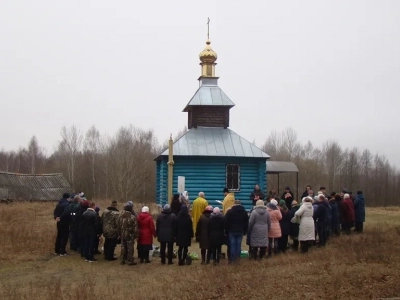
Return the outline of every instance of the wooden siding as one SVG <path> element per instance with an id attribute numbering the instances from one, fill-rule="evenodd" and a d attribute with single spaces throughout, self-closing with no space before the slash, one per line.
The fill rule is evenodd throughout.
<path id="1" fill-rule="evenodd" d="M 222 201 L 224 197 L 223 192 L 226 182 L 226 164 L 240 164 L 240 180 L 241 188 L 240 192 L 235 192 L 236 198 L 242 201 L 242 203 L 248 211 L 251 207 L 250 195 L 254 188 L 254 184 L 259 184 L 261 189 L 265 192 L 266 186 L 266 159 L 262 158 L 209 157 L 183 157 L 174 156 L 174 170 L 173 193 L 177 193 L 177 180 L 178 176 L 185 176 L 185 187 L 188 192 L 191 202 L 196 199 L 199 192 L 202 191 L 206 194 L 206 198 L 212 206 L 222 206 L 215 202 L 216 199 Z M 167 157 L 162 157 L 157 163 L 157 203 L 164 205 L 167 201 Z"/>
<path id="2" fill-rule="evenodd" d="M 216 127 L 229 128 L 229 107 L 204 106 L 193 106 L 188 114 L 188 127 L 189 129 L 193 128 L 197 128 L 198 126 L 207 127 Z"/>

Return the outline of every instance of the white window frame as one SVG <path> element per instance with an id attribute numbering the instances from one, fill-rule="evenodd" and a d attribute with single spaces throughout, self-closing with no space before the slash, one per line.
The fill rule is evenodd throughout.
<path id="1" fill-rule="evenodd" d="M 230 190 L 228 191 L 239 192 L 241 189 L 241 175 L 240 164 L 234 163 L 230 163 L 226 164 L 226 187 Z M 238 170 L 238 183 L 237 181 L 238 188 L 236 189 L 231 189 L 228 184 L 228 167 L 230 166 L 237 166 Z"/>

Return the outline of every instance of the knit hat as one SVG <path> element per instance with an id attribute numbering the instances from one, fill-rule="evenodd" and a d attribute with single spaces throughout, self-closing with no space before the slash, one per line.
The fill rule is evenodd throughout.
<path id="1" fill-rule="evenodd" d="M 350 198 L 350 195 L 348 194 L 344 194 L 343 198 L 346 199 Z"/>
<path id="2" fill-rule="evenodd" d="M 81 205 L 83 207 L 84 207 L 88 208 L 90 203 L 88 200 L 84 200 Z"/>
<path id="3" fill-rule="evenodd" d="M 209 205 L 204 209 L 207 211 L 213 211 L 213 207 L 210 205 Z"/>
<path id="4" fill-rule="evenodd" d="M 359 190 L 358 192 L 357 190 L 357 195 L 361 195 L 363 192 Z"/>
<path id="5" fill-rule="evenodd" d="M 100 211 L 100 207 L 96 206 L 95 209 L 96 212 L 98 213 Z"/>
<path id="6" fill-rule="evenodd" d="M 164 205 L 163 210 L 166 211 L 170 211 L 171 210 L 171 206 L 169 204 L 165 204 L 167 205 Z"/>
<path id="7" fill-rule="evenodd" d="M 145 213 L 148 213 L 149 211 L 149 207 L 145 206 L 141 208 L 143 209 L 141 211 Z"/>
<path id="8" fill-rule="evenodd" d="M 220 212 L 220 208 L 218 207 L 214 207 L 213 212 L 215 214 L 221 213 Z"/>
<path id="9" fill-rule="evenodd" d="M 271 199 L 273 200 L 270 200 L 270 204 L 274 205 L 275 206 L 279 205 L 278 204 L 278 203 L 275 199 Z"/>
<path id="10" fill-rule="evenodd" d="M 257 206 L 264 206 L 264 201 L 262 200 L 257 200 L 256 205 Z"/>
<path id="11" fill-rule="evenodd" d="M 229 193 L 229 189 L 228 188 L 224 188 L 223 193 Z"/>
<path id="12" fill-rule="evenodd" d="M 70 194 L 68 193 L 64 193 L 63 196 L 63 198 L 67 199 L 70 198 Z"/>
<path id="13" fill-rule="evenodd" d="M 127 205 L 133 206 L 133 201 L 129 200 L 131 201 L 129 201 L 124 205 L 129 206 Z"/>

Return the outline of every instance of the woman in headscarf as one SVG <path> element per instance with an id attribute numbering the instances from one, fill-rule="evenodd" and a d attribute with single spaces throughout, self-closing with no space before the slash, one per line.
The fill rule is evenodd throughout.
<path id="1" fill-rule="evenodd" d="M 299 246 L 299 242 L 298 238 L 299 234 L 299 223 L 297 222 L 291 222 L 290 227 L 290 235 L 293 241 L 292 247 L 297 253 Z M 290 214 L 292 218 L 296 216 L 295 215 L 296 211 L 300 208 L 300 204 L 295 200 L 293 200 L 292 205 L 292 207 L 290 211 Z"/>
<path id="2" fill-rule="evenodd" d="M 139 214 L 137 219 L 139 232 L 138 245 L 138 256 L 140 260 L 140 263 L 149 263 L 151 262 L 149 258 L 149 253 L 152 248 L 153 242 L 153 238 L 156 234 L 155 229 L 154 222 L 149 212 L 149 208 L 146 206 L 144 206 Z"/>
<path id="3" fill-rule="evenodd" d="M 271 229 L 271 220 L 270 215 L 267 209 L 264 205 L 264 200 L 258 200 L 254 208 L 251 213 L 249 222 L 248 233 L 250 236 L 250 244 L 252 253 L 251 254 L 252 259 L 260 259 L 264 258 L 268 244 L 268 234 Z"/>
<path id="4" fill-rule="evenodd" d="M 214 265 L 216 265 L 220 262 L 221 250 L 223 244 L 225 239 L 224 228 L 224 221 L 223 216 L 218 207 L 215 207 L 210 215 L 210 219 L 208 225 L 208 234 L 210 251 L 214 261 Z"/>
<path id="5" fill-rule="evenodd" d="M 312 188 L 310 185 L 307 185 L 305 191 L 303 193 L 301 198 L 303 198 L 309 196 L 309 191 L 313 189 Z M 312 192 L 312 196 L 314 196 L 313 194 Z"/>
<path id="6" fill-rule="evenodd" d="M 178 247 L 178 254 L 179 266 L 185 265 L 186 257 L 187 257 L 188 249 L 191 245 L 191 239 L 194 237 L 193 230 L 192 220 L 189 214 L 188 208 L 186 205 L 182 205 L 179 213 L 177 217 L 177 224 L 176 243 Z"/>
<path id="7" fill-rule="evenodd" d="M 180 194 L 174 194 L 170 205 L 171 207 L 171 211 L 176 217 L 179 213 L 182 205 L 182 202 L 180 200 Z"/>
<path id="8" fill-rule="evenodd" d="M 281 197 L 281 199 L 285 200 L 286 205 L 288 209 L 291 209 L 291 204 L 294 199 L 294 195 L 290 188 L 291 187 L 286 187 L 284 192 Z"/>
<path id="9" fill-rule="evenodd" d="M 279 221 L 282 235 L 278 242 L 279 251 L 285 253 L 287 249 L 288 243 L 288 237 L 290 233 L 291 222 L 292 216 L 286 205 L 285 201 L 281 199 L 279 203 L 279 208 L 281 212 L 282 216 L 281 220 Z"/>
<path id="10" fill-rule="evenodd" d="M 279 222 L 282 218 L 282 215 L 279 208 L 278 207 L 278 202 L 274 199 L 272 199 L 267 205 L 267 209 L 269 213 L 271 220 L 271 228 L 268 233 L 269 242 L 268 249 L 268 256 L 272 256 L 272 247 L 274 247 L 274 254 L 278 254 L 278 239 L 282 236 L 281 229 L 279 223 Z"/>
<path id="11" fill-rule="evenodd" d="M 207 206 L 200 218 L 197 224 L 196 233 L 196 238 L 199 242 L 199 246 L 201 250 L 201 254 L 202 260 L 201 264 L 209 264 L 210 262 L 211 255 L 211 251 L 209 251 L 210 248 L 208 234 L 208 229 L 210 218 L 210 216 L 213 211 L 213 207 L 211 206 Z"/>
<path id="12" fill-rule="evenodd" d="M 302 199 L 302 204 L 299 209 L 295 212 L 295 216 L 300 218 L 300 222 L 299 235 L 298 239 L 300 242 L 301 248 L 301 252 L 304 253 L 308 252 L 308 248 L 310 247 L 311 242 L 315 241 L 315 226 L 313 216 L 313 204 L 312 206 L 313 199 L 310 197 L 306 197 Z"/>

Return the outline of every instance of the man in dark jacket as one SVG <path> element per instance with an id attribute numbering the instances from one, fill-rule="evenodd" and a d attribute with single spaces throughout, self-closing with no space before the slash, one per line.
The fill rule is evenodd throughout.
<path id="1" fill-rule="evenodd" d="M 167 247 L 168 257 L 168 263 L 169 265 L 173 264 L 173 246 L 176 236 L 176 216 L 171 212 L 171 208 L 169 204 L 166 204 L 163 209 L 162 213 L 157 217 L 156 224 L 156 234 L 160 243 L 160 251 L 161 263 L 164 264 L 166 263 L 166 257 L 165 252 Z"/>
<path id="2" fill-rule="evenodd" d="M 62 197 L 57 205 L 54 210 L 54 218 L 57 223 L 57 235 L 55 245 L 55 255 L 66 256 L 66 248 L 68 240 L 69 232 L 70 218 L 69 207 L 70 203 L 67 201 L 70 197 L 69 193 L 64 193 Z"/>
<path id="3" fill-rule="evenodd" d="M 118 259 L 114 257 L 114 252 L 117 244 L 118 234 L 118 226 L 119 212 L 117 208 L 117 201 L 113 201 L 110 207 L 109 207 L 103 212 L 102 216 L 103 234 L 105 239 L 104 246 L 104 255 L 106 260 L 111 261 Z"/>
<path id="4" fill-rule="evenodd" d="M 355 215 L 355 232 L 362 233 L 363 231 L 363 224 L 365 221 L 365 200 L 362 191 L 357 191 L 357 195 L 354 203 Z"/>
<path id="5" fill-rule="evenodd" d="M 88 209 L 84 212 L 82 218 L 83 224 L 83 228 L 85 239 L 85 243 L 84 254 L 86 262 L 95 262 L 97 261 L 94 257 L 95 242 L 97 234 L 98 224 L 98 217 L 95 208 L 96 206 L 94 202 L 91 202 Z"/>
<path id="6" fill-rule="evenodd" d="M 264 200 L 264 196 L 265 197 L 260 188 L 258 184 L 256 184 L 254 189 L 250 196 L 250 200 L 252 200 L 252 205 L 255 206 L 256 206 L 256 202 L 259 200 Z"/>
<path id="7" fill-rule="evenodd" d="M 234 206 L 227 211 L 224 220 L 224 224 L 225 234 L 228 236 L 230 248 L 230 262 L 235 262 L 240 256 L 241 251 L 241 247 L 243 236 L 247 234 L 249 219 L 248 215 L 246 211 L 239 200 L 235 200 Z"/>

